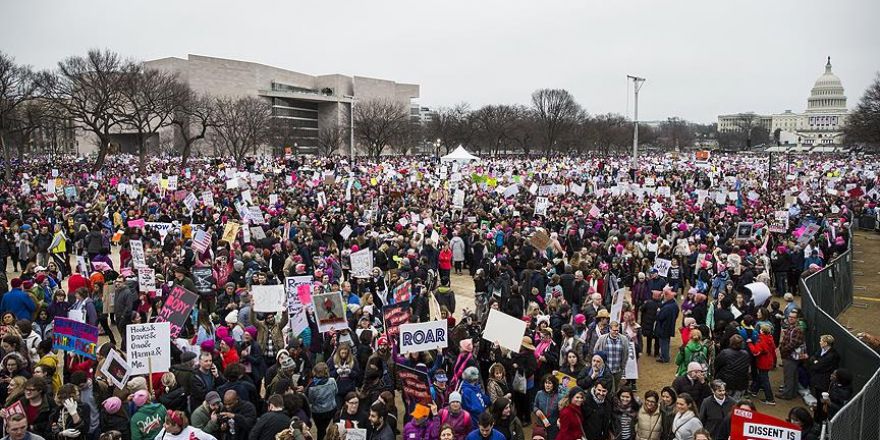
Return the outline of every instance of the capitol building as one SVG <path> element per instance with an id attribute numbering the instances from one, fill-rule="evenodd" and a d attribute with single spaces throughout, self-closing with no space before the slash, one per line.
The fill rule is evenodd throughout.
<path id="1" fill-rule="evenodd" d="M 718 117 L 718 130 L 722 132 L 735 130 L 743 128 L 743 118 L 749 118 L 751 126 L 762 126 L 768 130 L 771 136 L 779 130 L 779 144 L 797 147 L 813 147 L 842 145 L 844 140 L 843 129 L 848 113 L 842 81 L 832 72 L 830 56 L 825 66 L 825 71 L 815 82 L 808 99 L 806 110 L 802 113 L 795 113 L 790 110 L 769 116 L 750 113 L 742 114 L 722 115 Z"/>

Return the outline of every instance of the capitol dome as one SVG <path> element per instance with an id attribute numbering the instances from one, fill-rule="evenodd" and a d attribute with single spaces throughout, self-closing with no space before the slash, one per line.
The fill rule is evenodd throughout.
<path id="1" fill-rule="evenodd" d="M 846 97 L 844 94 L 844 89 L 840 80 L 832 71 L 830 60 L 829 56 L 825 67 L 825 71 L 815 82 L 808 100 L 808 106 L 806 111 L 810 113 L 842 110 L 840 111 L 846 111 Z"/>

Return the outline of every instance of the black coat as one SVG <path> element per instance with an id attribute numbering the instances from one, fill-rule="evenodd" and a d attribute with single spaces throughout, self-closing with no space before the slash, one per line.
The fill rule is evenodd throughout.
<path id="1" fill-rule="evenodd" d="M 748 388 L 749 380 L 749 373 L 751 357 L 747 350 L 735 350 L 731 348 L 725 348 L 716 357 L 714 364 L 715 370 L 715 378 L 724 381 L 729 391 L 743 391 Z"/>
<path id="2" fill-rule="evenodd" d="M 821 350 L 809 358 L 808 365 L 810 376 L 810 387 L 823 391 L 828 390 L 830 386 L 830 376 L 838 367 L 840 363 L 840 356 L 832 346 L 822 357 Z"/>
<path id="3" fill-rule="evenodd" d="M 675 336 L 675 327 L 679 312 L 678 304 L 673 300 L 672 300 L 662 302 L 658 312 L 654 330 L 654 335 L 659 338 L 670 338 Z"/>
<path id="4" fill-rule="evenodd" d="M 274 440 L 277 433 L 281 432 L 289 427 L 291 418 L 282 411 L 270 411 L 260 416 L 253 428 L 250 432 L 248 438 L 250 440 Z"/>
<path id="5" fill-rule="evenodd" d="M 604 440 L 608 438 L 608 434 L 611 432 L 613 420 L 614 420 L 612 398 L 608 395 L 603 403 L 596 402 L 591 391 L 587 391 L 582 408 L 583 431 L 587 440 Z"/>

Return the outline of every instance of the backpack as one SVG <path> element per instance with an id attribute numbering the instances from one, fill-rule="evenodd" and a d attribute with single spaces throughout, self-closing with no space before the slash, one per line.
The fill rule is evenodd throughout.
<path id="1" fill-rule="evenodd" d="M 692 358 L 691 356 L 690 362 L 696 362 L 700 364 L 708 379 L 710 378 L 711 372 L 709 365 L 708 359 L 706 353 L 706 347 L 702 347 L 702 349 L 696 352 L 692 353 Z"/>

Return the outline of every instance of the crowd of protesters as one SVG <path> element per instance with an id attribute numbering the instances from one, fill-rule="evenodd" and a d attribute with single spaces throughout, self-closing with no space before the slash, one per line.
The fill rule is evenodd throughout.
<path id="1" fill-rule="evenodd" d="M 840 367 L 832 336 L 822 336 L 818 353 L 805 350 L 805 323 L 797 306 L 798 278 L 818 270 L 848 248 L 851 218 L 877 208 L 876 177 L 871 163 L 857 157 L 811 156 L 769 170 L 764 156 L 719 155 L 701 164 L 687 157 L 644 156 L 637 167 L 618 157 L 498 158 L 463 165 L 421 158 L 391 158 L 379 161 L 301 158 L 253 158 L 237 167 L 224 160 L 194 160 L 183 170 L 174 159 L 153 158 L 146 174 L 134 175 L 131 157 L 111 157 L 97 173 L 81 157 L 17 162 L 1 193 L 0 286 L 0 377 L 5 429 L 9 439 L 357 439 L 363 429 L 367 439 L 520 440 L 525 438 L 609 440 L 728 439 L 733 407 L 762 410 L 782 399 L 803 399 L 786 418 L 802 428 L 804 439 L 817 439 L 820 426 L 852 396 L 851 375 Z M 112 349 L 125 354 L 125 326 L 154 321 L 165 297 L 175 285 L 196 293 L 193 269 L 211 268 L 210 289 L 202 293 L 179 337 L 171 342 L 171 370 L 132 377 L 119 388 L 100 371 Z M 291 276 L 310 276 L 313 293 L 342 291 L 349 327 L 321 333 L 312 311 L 305 311 L 308 328 L 294 335 L 289 312 L 254 312 L 251 286 L 282 284 Z M 401 355 L 383 320 L 382 309 L 395 301 L 390 292 L 406 281 L 412 284 L 411 321 L 447 320 L 451 342 L 447 348 Z M 102 330 L 95 360 L 53 349 L 53 318 L 72 317 Z M 520 350 L 509 350 L 481 337 L 491 308 L 528 322 Z M 429 374 L 432 402 L 410 401 L 395 374 L 402 365 Z M 631 370 L 648 371 L 673 362 L 676 370 L 662 390 L 643 389 Z M 143 243 L 146 267 L 155 270 L 157 291 L 141 292 L 130 242 Z M 451 277 L 472 276 L 476 309 L 463 311 L 452 288 Z M 368 276 L 352 276 L 350 254 L 363 249 L 373 250 L 373 269 Z M 755 305 L 751 284 L 769 285 L 774 296 Z M 199 229 L 210 234 L 210 247 L 197 251 L 192 240 Z M 244 225 L 233 241 L 222 239 L 229 221 Z M 783 383 L 771 384 L 769 371 L 781 368 Z"/>

